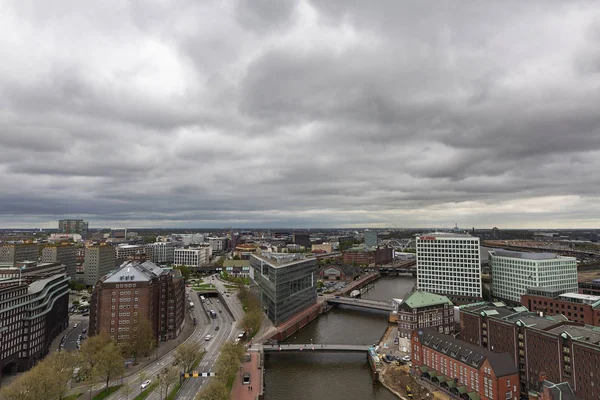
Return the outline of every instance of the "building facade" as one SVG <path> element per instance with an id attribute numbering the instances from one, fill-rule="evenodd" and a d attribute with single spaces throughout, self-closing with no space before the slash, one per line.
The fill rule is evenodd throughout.
<path id="1" fill-rule="evenodd" d="M 47 246 L 42 249 L 42 263 L 52 263 L 57 262 L 65 265 L 65 270 L 66 274 L 70 279 L 74 279 L 76 275 L 77 259 L 77 248 L 73 245 L 58 245 L 54 246 Z"/>
<path id="2" fill-rule="evenodd" d="M 0 246 L 0 264 L 10 265 L 11 264 L 14 266 L 17 262 L 26 261 L 32 261 L 37 262 L 39 258 L 39 248 L 37 244 L 29 243 L 19 243 L 17 244 L 4 244 Z"/>
<path id="3" fill-rule="evenodd" d="M 176 338 L 180 333 L 184 325 L 185 318 L 185 286 L 183 278 L 178 270 L 164 269 L 149 261 L 142 263 L 133 261 L 124 263 L 116 272 L 106 275 L 95 285 L 90 306 L 90 335 L 105 333 L 120 344 L 134 339 L 141 319 L 146 319 L 151 325 L 156 338 L 163 341 Z"/>
<path id="4" fill-rule="evenodd" d="M 238 277 L 241 276 L 249 276 L 250 272 L 250 261 L 245 259 L 240 260 L 225 260 L 223 264 L 223 271 L 230 275 Z"/>
<path id="5" fill-rule="evenodd" d="M 332 253 L 333 251 L 333 247 L 332 243 L 324 243 L 320 244 L 312 244 L 310 249 L 314 252 L 319 252 Z"/>
<path id="6" fill-rule="evenodd" d="M 323 280 L 337 281 L 341 281 L 350 282 L 354 280 L 359 276 L 360 272 L 359 267 L 355 267 L 351 265 L 343 264 L 341 265 L 331 265 L 320 268 L 318 271 L 319 278 Z"/>
<path id="7" fill-rule="evenodd" d="M 293 233 L 292 236 L 292 242 L 305 248 L 306 249 L 310 249 L 311 247 L 310 233 Z"/>
<path id="8" fill-rule="evenodd" d="M 174 264 L 179 266 L 183 265 L 187 266 L 191 268 L 198 268 L 210 261 L 208 256 L 210 249 L 207 247 L 200 247 L 198 248 L 179 248 L 174 250 Z"/>
<path id="9" fill-rule="evenodd" d="M 578 285 L 579 289 L 579 293 L 584 294 L 596 295 L 600 296 L 600 279 L 593 279 L 595 280 L 584 282 L 579 282 Z"/>
<path id="10" fill-rule="evenodd" d="M 114 247 L 107 245 L 98 245 L 96 246 L 88 246 L 85 251 L 84 270 L 84 284 L 90 286 L 95 284 L 100 278 L 108 273 L 115 268 L 115 256 Z"/>
<path id="11" fill-rule="evenodd" d="M 173 242 L 156 242 L 148 245 L 149 249 L 149 253 L 151 261 L 155 263 L 174 263 L 174 252 L 175 248 Z"/>
<path id="12" fill-rule="evenodd" d="M 75 234 L 73 233 L 80 234 L 83 238 L 87 238 L 88 230 L 88 226 L 89 226 L 88 222 L 80 219 L 67 219 L 65 220 L 59 220 L 58 225 L 59 233 Z"/>
<path id="13" fill-rule="evenodd" d="M 562 315 L 549 316 L 527 311 L 525 307 L 508 307 L 502 303 L 481 303 L 460 307 L 461 338 L 468 342 L 488 349 L 493 352 L 508 353 L 519 370 L 519 379 L 522 392 L 543 392 L 542 383 L 547 380 L 556 383 L 567 382 L 576 394 L 583 399 L 597 399 L 600 395 L 600 388 L 597 384 L 597 378 L 600 373 L 600 350 L 600 328 L 572 322 Z"/>
<path id="14" fill-rule="evenodd" d="M 364 234 L 364 242 L 366 246 L 373 247 L 377 247 L 378 243 L 378 232 L 376 231 L 365 231 Z"/>
<path id="15" fill-rule="evenodd" d="M 225 237 L 209 237 L 205 239 L 208 241 L 213 253 L 224 252 L 227 248 L 227 238 Z"/>
<path id="16" fill-rule="evenodd" d="M 482 298 L 481 270 L 480 261 L 480 243 L 479 238 L 464 234 L 444 233 L 430 233 L 416 238 L 417 262 L 417 286 L 419 290 L 445 295 L 452 299 L 460 301 L 469 301 Z"/>
<path id="17" fill-rule="evenodd" d="M 456 397 L 466 399 L 502 400 L 519 399 L 521 394 L 518 371 L 508 354 L 497 354 L 478 347 L 448 335 L 443 334 L 432 328 L 424 328 L 413 331 L 411 340 L 412 360 L 412 367 L 414 374 L 428 380 L 448 391 Z"/>
<path id="18" fill-rule="evenodd" d="M 21 283 L 17 280 L 5 281 L 0 285 L 0 374 L 20 372 L 30 369 L 47 354 L 53 339 L 68 326 L 69 288 L 68 283 L 69 279 L 63 274 L 59 274 L 27 284 Z"/>
<path id="19" fill-rule="evenodd" d="M 286 321 L 299 312 L 316 303 L 317 298 L 315 273 L 316 269 L 316 258 L 306 258 L 300 254 L 272 253 L 264 253 L 262 254 L 253 254 L 250 258 L 250 264 L 252 268 L 251 276 L 260 290 L 261 306 L 268 317 L 276 326 Z"/>
<path id="20" fill-rule="evenodd" d="M 433 328 L 439 332 L 449 335 L 454 333 L 454 307 L 452 302 L 445 296 L 417 290 L 409 294 L 397 307 L 398 319 L 398 336 L 400 340 L 399 344 L 401 348 L 405 347 L 410 348 L 409 342 L 413 331 L 419 329 L 429 327 Z"/>
<path id="21" fill-rule="evenodd" d="M 136 244 L 132 245 L 128 244 L 121 244 L 115 247 L 115 257 L 118 265 L 127 260 L 130 260 L 142 262 L 146 261 L 149 257 L 148 245 L 144 244 Z"/>
<path id="22" fill-rule="evenodd" d="M 349 264 L 369 265 L 374 264 L 378 265 L 387 264 L 393 262 L 393 249 L 387 247 L 375 248 L 369 247 L 362 245 L 364 246 L 356 246 L 342 252 L 342 259 L 344 263 Z"/>
<path id="23" fill-rule="evenodd" d="M 550 288 L 543 290 L 538 290 L 543 288 L 532 288 L 527 290 L 527 293 L 521 296 L 521 304 L 530 311 L 539 312 L 548 315 L 562 314 L 571 321 L 588 325 L 596 326 L 600 326 L 600 296 L 575 293 L 564 293 L 560 290 Z"/>
<path id="24" fill-rule="evenodd" d="M 534 287 L 551 287 L 573 293 L 577 292 L 577 268 L 576 257 L 563 257 L 553 253 L 538 253 L 509 251 L 497 249 L 489 252 L 489 259 L 492 275 L 492 293 L 494 297 L 516 303 L 521 303 L 521 296 L 527 292 L 527 288 Z"/>

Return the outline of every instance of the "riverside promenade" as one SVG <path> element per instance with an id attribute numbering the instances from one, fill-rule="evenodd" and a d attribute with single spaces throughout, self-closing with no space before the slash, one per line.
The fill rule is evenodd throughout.
<path id="1" fill-rule="evenodd" d="M 248 353 L 249 360 L 245 359 L 242 364 L 239 372 L 236 376 L 230 395 L 230 399 L 235 400 L 262 400 L 264 396 L 263 366 L 264 364 L 263 357 L 259 350 L 255 349 L 249 349 Z M 243 376 L 249 373 L 250 379 L 248 384 L 243 384 Z"/>

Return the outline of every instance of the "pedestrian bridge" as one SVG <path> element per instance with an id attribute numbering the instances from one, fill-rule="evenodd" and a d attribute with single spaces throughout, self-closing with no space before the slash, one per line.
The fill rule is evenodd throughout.
<path id="1" fill-rule="evenodd" d="M 287 344 L 284 343 L 276 345 L 262 345 L 261 350 L 266 353 L 285 352 L 300 352 L 304 351 L 309 352 L 313 351 L 326 352 L 367 352 L 370 346 L 366 345 L 355 345 L 333 344 Z"/>
<path id="2" fill-rule="evenodd" d="M 391 303 L 379 301 L 363 299 L 343 297 L 327 298 L 327 302 L 331 304 L 344 305 L 379 310 L 391 312 L 392 311 L 392 307 Z"/>

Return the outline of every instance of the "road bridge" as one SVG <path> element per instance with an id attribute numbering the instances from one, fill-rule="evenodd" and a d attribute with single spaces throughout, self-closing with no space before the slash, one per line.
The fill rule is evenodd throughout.
<path id="1" fill-rule="evenodd" d="M 328 298 L 327 301 L 330 304 L 345 305 L 363 308 L 386 311 L 392 311 L 392 307 L 391 303 L 379 301 L 372 300 L 343 297 Z"/>
<path id="2" fill-rule="evenodd" d="M 316 344 L 282 344 L 270 346 L 264 345 L 255 347 L 258 351 L 262 351 L 266 353 L 287 352 L 317 351 L 322 352 L 368 352 L 370 345 L 357 345 L 335 344 Z"/>

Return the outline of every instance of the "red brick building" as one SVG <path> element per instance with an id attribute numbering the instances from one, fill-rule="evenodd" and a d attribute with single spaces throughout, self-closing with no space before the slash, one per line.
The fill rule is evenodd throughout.
<path id="1" fill-rule="evenodd" d="M 540 312 L 549 315 L 561 314 L 567 317 L 571 321 L 596 326 L 600 326 L 600 296 L 576 293 L 555 293 L 546 288 L 530 288 L 527 294 L 521 295 L 521 304 L 531 311 Z"/>
<path id="2" fill-rule="evenodd" d="M 411 341 L 413 371 L 423 379 L 429 380 L 455 396 L 466 399 L 517 399 L 521 396 L 518 371 L 508 354 L 497 354 L 473 345 L 448 335 L 443 334 L 432 328 L 425 328 L 413 331 Z"/>
<path id="3" fill-rule="evenodd" d="M 363 246 L 356 246 L 342 252 L 342 260 L 344 264 L 352 264 L 367 265 L 374 264 L 378 265 L 391 263 L 393 260 L 393 248 L 381 247 L 373 248 L 362 245 Z"/>
<path id="4" fill-rule="evenodd" d="M 495 353 L 508 353 L 519 371 L 519 377 L 522 393 L 530 391 L 542 392 L 542 383 L 546 380 L 559 383 L 567 382 L 573 390 L 575 394 L 583 399 L 598 399 L 600 395 L 600 387 L 597 380 L 600 375 L 600 328 L 568 321 L 564 315 L 544 316 L 529 311 L 524 307 L 508 307 L 501 303 L 481 303 L 460 307 L 461 338 L 470 343 L 486 348 Z"/>
<path id="5" fill-rule="evenodd" d="M 115 272 L 104 277 L 95 285 L 90 307 L 90 323 L 89 327 L 90 335 L 94 335 L 103 332 L 116 341 L 122 343 L 134 338 L 140 319 L 144 318 L 149 320 L 158 340 L 167 340 L 176 338 L 182 330 L 184 323 L 185 303 L 185 287 L 183 278 L 178 270 L 164 269 L 149 261 L 142 263 L 133 261 L 124 264 Z"/>
<path id="6" fill-rule="evenodd" d="M 319 278 L 325 280 L 334 280 L 351 282 L 358 277 L 360 272 L 358 267 L 343 264 L 341 265 L 330 265 L 319 269 L 318 272 Z"/>

